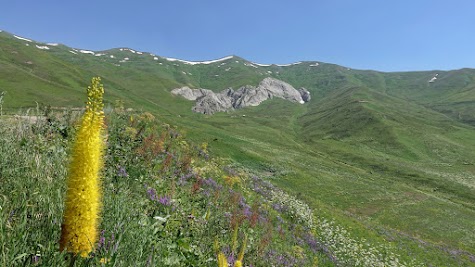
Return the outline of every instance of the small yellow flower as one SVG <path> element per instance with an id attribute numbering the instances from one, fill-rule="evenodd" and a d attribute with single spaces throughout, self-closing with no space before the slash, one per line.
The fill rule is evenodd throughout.
<path id="1" fill-rule="evenodd" d="M 108 264 L 106 263 L 110 262 L 110 258 L 101 258 L 100 261 L 101 264 Z"/>

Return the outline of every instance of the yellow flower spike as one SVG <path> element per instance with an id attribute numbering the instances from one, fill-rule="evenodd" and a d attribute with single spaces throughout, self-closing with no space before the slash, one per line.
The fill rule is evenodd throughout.
<path id="1" fill-rule="evenodd" d="M 239 260 L 237 260 L 234 265 L 234 267 L 242 267 L 242 262 Z"/>
<path id="2" fill-rule="evenodd" d="M 241 262 L 243 261 L 245 251 L 247 243 L 247 235 L 245 234 L 244 240 L 242 245 L 241 250 L 238 256 L 238 261 Z"/>
<path id="3" fill-rule="evenodd" d="M 60 251 L 66 250 L 80 256 L 85 257 L 94 249 L 94 245 L 98 238 L 99 215 L 101 207 L 100 178 L 99 177 L 100 171 L 103 164 L 103 154 L 105 143 L 103 139 L 103 122 L 104 118 L 103 105 L 103 98 L 104 90 L 99 77 L 92 79 L 91 85 L 87 89 L 88 100 L 86 104 L 86 110 L 82 118 L 76 139 L 73 145 L 71 162 L 69 168 L 69 175 L 67 181 L 67 188 L 60 243 Z"/>
<path id="4" fill-rule="evenodd" d="M 237 242 L 239 226 L 236 222 L 236 226 L 235 224 L 232 238 L 232 251 L 236 251 L 237 246 Z"/>
<path id="5" fill-rule="evenodd" d="M 214 247 L 216 254 L 218 254 L 220 250 L 219 246 L 219 242 L 216 236 L 214 243 Z"/>
<path id="6" fill-rule="evenodd" d="M 218 255 L 218 267 L 228 267 L 228 265 L 226 257 L 224 254 L 225 253 L 219 252 Z"/>

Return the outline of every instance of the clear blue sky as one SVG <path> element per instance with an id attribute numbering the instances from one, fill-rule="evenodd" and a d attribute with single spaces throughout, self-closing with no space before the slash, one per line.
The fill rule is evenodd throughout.
<path id="1" fill-rule="evenodd" d="M 117 47 L 126 47 L 163 56 L 191 60 L 208 60 L 234 54 L 255 62 L 282 64 L 305 60 L 313 60 L 339 64 L 353 68 L 388 71 L 405 70 L 455 69 L 465 67 L 475 68 L 475 1 L 469 0 L 290 0 L 174 0 L 122 1 L 118 0 L 74 1 L 27 1 L 23 0 L 11 1 L 4 0 L 1 4 L 0 29 L 42 42 L 59 42 L 76 48 L 99 50 Z"/>

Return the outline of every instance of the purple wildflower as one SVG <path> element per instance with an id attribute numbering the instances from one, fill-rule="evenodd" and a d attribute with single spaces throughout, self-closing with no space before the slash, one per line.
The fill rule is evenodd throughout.
<path id="1" fill-rule="evenodd" d="M 196 175 L 195 173 L 191 172 L 187 173 L 189 174 L 183 175 L 180 176 L 178 184 L 181 185 L 187 184 L 185 183 L 188 182 L 189 179 Z"/>
<path id="2" fill-rule="evenodd" d="M 246 200 L 242 195 L 239 200 L 239 205 L 240 207 L 244 207 L 248 204 L 246 204 Z"/>
<path id="3" fill-rule="evenodd" d="M 201 157 L 205 158 L 205 160 L 208 160 L 209 158 L 209 154 L 205 151 L 200 149 L 198 152 L 198 155 Z"/>
<path id="4" fill-rule="evenodd" d="M 102 230 L 100 236 L 97 248 L 99 251 L 105 244 L 105 230 Z"/>
<path id="5" fill-rule="evenodd" d="M 227 258 L 228 265 L 229 264 L 232 266 L 234 266 L 235 261 L 234 254 L 235 253 L 231 253 Z"/>
<path id="6" fill-rule="evenodd" d="M 148 197 L 149 195 L 150 200 L 155 201 L 157 200 L 157 195 L 155 189 L 151 188 L 148 188 L 147 191 Z"/>
<path id="7" fill-rule="evenodd" d="M 158 200 L 159 203 L 165 206 L 169 206 L 171 205 L 171 201 L 170 197 L 166 196 L 161 196 Z"/>
<path id="8" fill-rule="evenodd" d="M 209 197 L 210 197 L 211 193 L 209 189 L 205 189 L 207 190 L 203 190 L 202 193 L 204 196 Z"/>
<path id="9" fill-rule="evenodd" d="M 279 212 L 281 212 L 281 205 L 278 203 L 273 203 L 272 206 L 273 209 Z"/>
<path id="10" fill-rule="evenodd" d="M 127 173 L 125 168 L 121 166 L 119 166 L 118 172 L 118 176 L 121 177 L 127 177 L 128 175 L 128 173 Z"/>
<path id="11" fill-rule="evenodd" d="M 209 186 L 215 189 L 219 186 L 218 185 L 216 181 L 212 178 L 206 178 L 208 179 L 204 179 L 204 183 Z"/>
<path id="12" fill-rule="evenodd" d="M 226 166 L 225 168 L 224 166 L 224 171 L 225 171 L 229 174 L 227 175 L 233 176 L 237 176 L 238 174 L 235 170 L 230 167 Z"/>
<path id="13" fill-rule="evenodd" d="M 247 206 L 244 206 L 243 210 L 243 214 L 246 218 L 250 218 L 252 216 L 252 212 L 249 205 L 245 205 Z"/>
<path id="14" fill-rule="evenodd" d="M 315 252 L 319 249 L 319 244 L 317 240 L 312 234 L 308 233 L 304 236 L 306 243 L 307 241 L 308 246 Z"/>
<path id="15" fill-rule="evenodd" d="M 32 264 L 36 264 L 38 263 L 40 259 L 40 255 L 34 254 L 36 255 L 32 255 L 31 258 L 31 262 Z"/>

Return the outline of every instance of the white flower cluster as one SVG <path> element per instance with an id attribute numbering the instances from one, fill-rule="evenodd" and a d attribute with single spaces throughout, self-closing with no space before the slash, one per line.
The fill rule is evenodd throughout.
<path id="1" fill-rule="evenodd" d="M 352 238 L 347 230 L 340 226 L 336 225 L 334 221 L 323 220 L 317 220 L 317 232 L 318 238 L 322 241 L 324 245 L 328 247 L 337 259 L 339 263 L 345 266 L 378 267 L 409 267 L 424 266 L 415 262 L 405 263 L 399 261 L 399 255 L 392 252 L 393 248 L 388 245 L 383 245 L 375 246 L 371 244 L 363 238 L 358 240 Z"/>
<path id="2" fill-rule="evenodd" d="M 291 217 L 296 219 L 300 223 L 304 224 L 306 226 L 310 229 L 314 229 L 314 224 L 313 213 L 309 206 L 304 202 L 288 194 L 283 191 L 274 188 L 271 192 L 271 200 L 272 204 L 276 204 L 280 205 L 285 208 L 286 208 Z"/>

